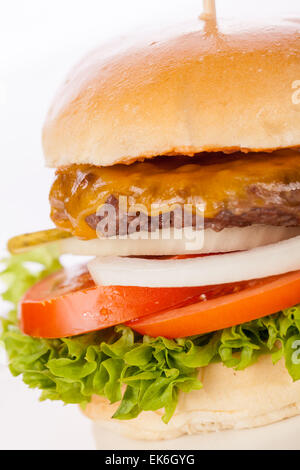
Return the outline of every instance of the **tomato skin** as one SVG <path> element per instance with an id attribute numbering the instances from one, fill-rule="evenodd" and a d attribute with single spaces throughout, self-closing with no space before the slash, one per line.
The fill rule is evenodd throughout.
<path id="1" fill-rule="evenodd" d="M 96 286 L 92 280 L 86 268 L 82 268 L 79 272 L 71 275 L 65 270 L 60 271 L 39 282 L 26 293 L 19 306 L 20 316 L 20 326 L 23 333 L 33 337 L 58 338 L 77 335 L 105 328 L 119 324 L 175 306 L 197 302 L 203 291 L 203 287 L 183 288 L 156 288 L 109 286 Z"/>
<path id="2" fill-rule="evenodd" d="M 207 333 L 230 327 L 260 318 L 290 307 L 300 302 L 300 271 L 290 273 L 265 279 L 258 281 L 256 286 L 250 287 L 239 292 L 226 295 L 180 308 L 171 309 L 129 322 L 128 326 L 142 335 L 148 335 L 153 337 L 162 336 L 170 339 Z"/>
<path id="3" fill-rule="evenodd" d="M 96 286 L 84 266 L 76 273 L 62 270 L 39 282 L 26 293 L 20 304 L 20 323 L 23 333 L 34 337 L 57 338 L 77 335 L 124 323 L 143 335 L 158 336 L 174 338 L 206 333 L 243 323 L 271 314 L 300 303 L 300 271 L 263 279 L 208 287 L 170 288 L 127 287 L 121 286 Z"/>

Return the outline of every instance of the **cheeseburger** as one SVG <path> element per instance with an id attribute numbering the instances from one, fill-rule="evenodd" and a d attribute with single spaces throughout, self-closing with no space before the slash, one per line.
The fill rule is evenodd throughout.
<path id="1" fill-rule="evenodd" d="M 283 20 L 267 24 L 239 25 L 221 18 L 217 24 L 199 19 L 137 42 L 130 40 L 96 49 L 72 70 L 56 97 L 43 126 L 43 144 L 47 166 L 58 169 L 50 193 L 51 216 L 55 229 L 11 238 L 2 279 L 8 283 L 3 298 L 13 303 L 13 309 L 3 321 L 2 340 L 6 347 L 11 373 L 22 376 L 28 387 L 41 389 L 41 398 L 79 404 L 86 415 L 108 427 L 138 439 L 166 439 L 199 432 L 266 425 L 300 413 L 300 221 L 300 43 L 299 20 Z M 62 268 L 61 254 L 84 255 L 73 267 Z"/>

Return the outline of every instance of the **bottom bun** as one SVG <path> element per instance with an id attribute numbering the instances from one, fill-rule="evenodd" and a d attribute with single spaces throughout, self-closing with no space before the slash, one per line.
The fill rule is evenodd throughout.
<path id="1" fill-rule="evenodd" d="M 181 394 L 175 414 L 166 426 L 161 419 L 164 410 L 143 412 L 134 420 L 122 421 L 110 419 L 119 404 L 110 405 L 107 400 L 95 395 L 83 412 L 93 420 L 101 423 L 103 428 L 107 428 L 132 439 L 157 440 L 173 439 L 186 434 L 192 435 L 203 432 L 233 429 L 242 429 L 263 426 L 300 414 L 300 382 L 293 382 L 286 369 L 283 360 L 273 366 L 270 356 L 262 356 L 258 362 L 244 371 L 235 371 L 226 367 L 222 364 L 213 364 L 199 370 L 199 377 L 204 386 L 201 390 Z"/>

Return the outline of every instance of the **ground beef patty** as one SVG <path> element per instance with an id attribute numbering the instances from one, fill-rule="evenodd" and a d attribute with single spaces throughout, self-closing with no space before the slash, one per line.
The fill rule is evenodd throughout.
<path id="1" fill-rule="evenodd" d="M 95 214 L 92 214 L 86 217 L 86 222 L 92 230 L 97 230 L 102 235 L 108 237 L 116 235 L 123 235 L 135 232 L 146 231 L 150 232 L 159 229 L 170 228 L 179 228 L 191 226 L 197 229 L 202 228 L 202 224 L 197 222 L 195 214 L 191 214 L 191 216 L 183 216 L 182 211 L 174 211 L 170 213 L 161 214 L 158 216 L 152 217 L 142 213 L 134 214 L 125 214 L 119 211 L 118 200 L 113 196 L 107 199 L 107 204 L 112 204 L 116 210 L 116 215 L 114 220 L 108 220 L 109 215 L 100 216 Z M 219 212 L 216 217 L 210 218 L 204 218 L 204 228 L 211 228 L 216 231 L 231 227 L 243 227 L 256 224 L 291 227 L 296 226 L 300 226 L 300 190 L 297 190 L 297 196 L 299 201 L 298 206 L 292 207 L 285 203 L 271 207 L 253 207 L 239 214 L 235 214 L 227 209 Z M 106 223 L 101 228 L 101 222 L 106 218 Z"/>
<path id="2" fill-rule="evenodd" d="M 87 165 L 76 165 L 58 170 L 50 195 L 52 218 L 58 227 L 65 229 L 82 238 L 94 238 L 96 228 L 103 236 L 123 235 L 137 231 L 151 231 L 168 227 L 180 228 L 184 226 L 192 226 L 196 229 L 204 227 L 218 231 L 228 227 L 242 227 L 254 224 L 260 224 L 278 226 L 300 226 L 300 153 L 296 150 L 286 150 L 267 154 L 263 153 L 226 155 L 222 154 L 211 154 L 194 157 L 162 157 L 146 162 L 138 162 L 131 165 L 116 165 L 112 167 L 98 167 Z M 197 218 L 193 209 L 197 204 L 202 204 L 204 208 L 203 217 Z M 126 197 L 126 206 L 120 204 L 120 197 Z M 151 203 L 160 210 L 153 214 Z M 192 209 L 187 211 L 183 209 L 187 203 Z M 105 211 L 106 207 L 112 207 L 114 211 Z M 168 211 L 174 204 L 176 208 Z"/>

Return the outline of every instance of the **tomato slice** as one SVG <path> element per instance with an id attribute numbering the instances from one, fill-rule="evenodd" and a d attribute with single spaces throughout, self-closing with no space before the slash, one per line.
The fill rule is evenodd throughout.
<path id="1" fill-rule="evenodd" d="M 96 286 L 85 266 L 79 269 L 70 271 L 62 270 L 50 276 L 39 282 L 26 293 L 20 304 L 20 322 L 22 331 L 26 334 L 35 337 L 56 338 L 72 336 L 109 327 L 164 310 L 197 302 L 206 289 L 202 287 L 176 288 L 158 288 L 107 286 Z"/>
<path id="2" fill-rule="evenodd" d="M 251 321 L 292 306 L 300 302 L 300 271 L 266 278 L 245 283 L 236 284 L 237 290 L 230 293 L 230 286 L 228 292 L 220 296 L 220 292 L 207 289 L 208 296 L 203 294 L 200 302 L 180 308 L 170 309 L 133 321 L 128 324 L 131 328 L 143 335 L 149 335 L 153 337 L 162 336 L 169 338 L 175 338 L 207 333 Z"/>

